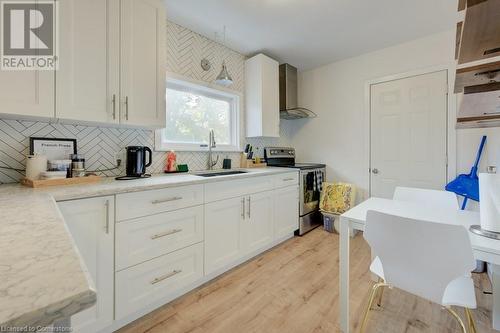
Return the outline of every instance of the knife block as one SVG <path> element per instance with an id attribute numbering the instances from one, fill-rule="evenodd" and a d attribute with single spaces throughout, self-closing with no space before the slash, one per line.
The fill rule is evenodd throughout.
<path id="1" fill-rule="evenodd" d="M 247 155 L 246 153 L 242 153 L 240 159 L 240 168 L 257 168 L 266 167 L 267 165 L 267 163 L 255 163 L 254 160 L 251 160 L 247 159 Z"/>

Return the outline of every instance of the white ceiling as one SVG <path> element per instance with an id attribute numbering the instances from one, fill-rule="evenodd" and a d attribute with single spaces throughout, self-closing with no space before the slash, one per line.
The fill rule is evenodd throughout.
<path id="1" fill-rule="evenodd" d="M 216 32 L 221 32 L 225 24 L 227 28 L 226 43 L 230 48 L 249 56 L 262 52 L 282 62 L 287 62 L 303 70 L 315 67 L 442 31 L 455 28 L 457 0 L 225 0 L 165 0 L 168 19 L 212 39 Z"/>

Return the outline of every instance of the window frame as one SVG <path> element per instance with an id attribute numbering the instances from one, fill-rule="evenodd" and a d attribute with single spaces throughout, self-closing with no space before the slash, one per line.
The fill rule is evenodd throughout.
<path id="1" fill-rule="evenodd" d="M 170 73 L 167 73 L 165 92 L 169 86 L 182 91 L 190 92 L 200 94 L 204 96 L 218 98 L 227 100 L 230 104 L 230 130 L 231 144 L 217 144 L 213 151 L 226 152 L 237 152 L 241 151 L 241 125 L 240 121 L 241 117 L 240 113 L 241 109 L 242 94 L 236 91 L 211 84 L 191 79 Z M 163 129 L 155 130 L 155 151 L 168 151 L 173 150 L 177 151 L 200 152 L 209 151 L 208 147 L 195 143 L 179 143 L 163 141 Z M 207 130 L 207 139 L 209 134 Z"/>

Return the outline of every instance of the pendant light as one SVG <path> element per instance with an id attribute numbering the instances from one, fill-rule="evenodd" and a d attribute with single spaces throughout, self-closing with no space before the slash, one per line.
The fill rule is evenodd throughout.
<path id="1" fill-rule="evenodd" d="M 230 86 L 233 82 L 233 80 L 227 69 L 225 61 L 223 59 L 221 72 L 220 72 L 215 81 L 215 83 L 219 84 L 225 87 L 226 87 Z M 221 45 L 225 46 L 226 38 L 226 28 L 224 25 L 223 32 L 223 44 Z"/>

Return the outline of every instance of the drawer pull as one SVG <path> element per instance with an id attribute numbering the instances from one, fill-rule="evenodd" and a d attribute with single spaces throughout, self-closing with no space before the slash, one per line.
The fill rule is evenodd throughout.
<path id="1" fill-rule="evenodd" d="M 283 181 L 292 181 L 295 179 L 293 178 L 284 178 Z"/>
<path id="2" fill-rule="evenodd" d="M 166 236 L 178 233 L 182 231 L 182 229 L 174 229 L 172 230 L 171 230 L 151 236 L 152 241 L 153 240 Z"/>
<path id="3" fill-rule="evenodd" d="M 156 200 L 152 201 L 152 204 L 159 204 L 169 202 L 181 200 L 184 198 L 180 197 L 171 197 L 173 198 L 169 198 L 161 200 Z"/>
<path id="4" fill-rule="evenodd" d="M 151 281 L 150 284 L 154 285 L 155 284 L 169 278 L 174 276 L 182 272 L 182 270 L 175 270 L 171 272 L 162 276 L 156 278 Z"/>

